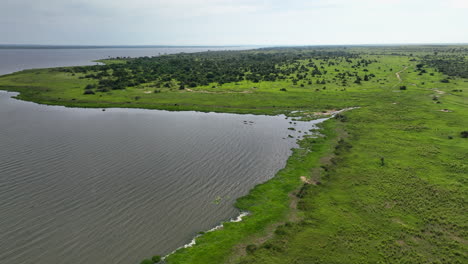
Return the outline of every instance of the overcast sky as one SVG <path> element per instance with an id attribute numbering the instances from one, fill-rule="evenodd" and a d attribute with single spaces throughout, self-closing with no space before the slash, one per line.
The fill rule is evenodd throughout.
<path id="1" fill-rule="evenodd" d="M 9 0 L 0 0 L 0 44 L 23 44 L 122 45 L 306 45 L 329 44 L 382 44 L 405 43 L 468 43 L 468 0 L 259 0 Z"/>

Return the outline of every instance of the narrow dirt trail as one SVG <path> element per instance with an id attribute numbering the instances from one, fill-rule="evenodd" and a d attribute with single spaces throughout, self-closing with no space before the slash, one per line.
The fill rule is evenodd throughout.
<path id="1" fill-rule="evenodd" d="M 396 87 L 403 82 L 402 78 L 401 77 L 401 73 L 402 73 L 409 68 L 407 67 L 409 66 L 405 66 L 403 69 L 395 73 L 397 80 L 398 78 L 398 83 L 395 84 L 391 87 L 392 89 Z"/>
<path id="2" fill-rule="evenodd" d="M 402 82 L 402 80 L 400 74 L 409 68 L 407 67 L 409 66 L 405 66 L 402 70 L 396 73 L 396 76 L 400 83 Z"/>

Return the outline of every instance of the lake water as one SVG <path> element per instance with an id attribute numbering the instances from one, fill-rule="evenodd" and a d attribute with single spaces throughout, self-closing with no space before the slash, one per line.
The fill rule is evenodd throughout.
<path id="1" fill-rule="evenodd" d="M 97 63 L 93 60 L 104 59 L 111 57 L 131 57 L 154 56 L 165 54 L 171 54 L 183 52 L 198 52 L 210 50 L 212 51 L 221 50 L 234 50 L 249 49 L 249 47 L 193 47 L 189 48 L 179 47 L 155 48 L 150 47 L 140 48 L 68 48 L 56 49 L 48 48 L 40 49 L 36 48 L 0 49 L 0 75 L 6 74 L 26 69 L 39 68 L 59 67 L 64 66 L 74 66 L 93 65 Z"/>
<path id="2" fill-rule="evenodd" d="M 175 112 L 135 109 L 84 109 L 42 105 L 11 99 L 12 94 L 0 90 L 0 263 L 48 264 L 53 263 L 81 264 L 98 263 L 131 264 L 156 254 L 164 255 L 189 242 L 200 231 L 207 230 L 240 214 L 233 206 L 235 199 L 248 193 L 255 185 L 271 178 L 283 167 L 295 144 L 295 139 L 288 138 L 289 133 L 298 137 L 299 133 L 288 130 L 292 125 L 283 117 L 190 112 Z M 297 122 L 296 129 L 306 131 L 313 127 L 312 122 Z"/>
<path id="3" fill-rule="evenodd" d="M 11 99 L 12 93 L 0 91 L 0 264 L 37 264 L 64 263 L 71 264 L 100 263 L 131 264 L 156 254 L 164 255 L 188 243 L 200 231 L 208 230 L 222 222 L 238 216 L 240 212 L 233 207 L 235 199 L 248 193 L 255 185 L 271 178 L 284 165 L 296 141 L 287 135 L 301 136 L 298 130 L 306 131 L 313 127 L 313 122 L 297 122 L 296 126 L 283 117 L 186 112 L 175 112 L 135 109 L 87 109 L 47 106 Z M 208 48 L 170 48 L 114 49 L 0 49 L 0 75 L 28 68 L 49 67 L 95 64 L 91 60 L 121 56 L 154 56 L 159 54 L 202 51 Z M 287 130 L 294 125 L 298 131 Z"/>

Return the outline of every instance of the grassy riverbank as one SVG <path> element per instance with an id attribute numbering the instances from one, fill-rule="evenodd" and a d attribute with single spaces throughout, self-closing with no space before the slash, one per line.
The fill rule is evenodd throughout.
<path id="1" fill-rule="evenodd" d="M 238 200 L 236 206 L 251 213 L 240 223 L 227 223 L 222 230 L 207 233 L 197 239 L 194 247 L 180 250 L 166 259 L 170 263 L 465 263 L 467 258 L 466 178 L 468 174 L 468 139 L 461 133 L 468 130 L 468 79 L 464 79 L 468 49 L 456 46 L 440 47 L 412 47 L 350 48 L 330 48 L 315 54 L 313 50 L 290 49 L 238 52 L 242 58 L 253 65 L 244 79 L 224 83 L 220 80 L 208 83 L 205 77 L 193 80 L 198 85 L 188 88 L 170 72 L 160 78 L 148 77 L 135 61 L 130 68 L 74 68 L 31 70 L 0 77 L 0 89 L 21 92 L 18 98 L 47 104 L 80 107 L 134 107 L 156 109 L 268 114 L 284 113 L 297 118 L 312 119 L 327 110 L 358 107 L 324 123 L 321 132 L 324 137 L 304 139 L 275 178 L 254 188 L 249 195 Z M 288 62 L 271 68 L 266 57 L 285 51 L 281 58 Z M 124 81 L 132 87 L 108 90 L 104 84 L 120 85 Z M 203 53 L 195 60 L 218 60 L 217 55 Z M 162 68 L 170 57 L 161 62 L 139 62 Z M 211 78 L 211 72 L 205 73 L 203 67 L 197 70 L 197 74 Z M 259 70 L 254 67 L 257 60 L 265 66 Z M 126 65 L 124 61 L 113 61 L 111 65 Z M 192 62 L 186 57 L 174 57 Z M 95 88 L 85 89 L 90 84 Z"/>
<path id="2" fill-rule="evenodd" d="M 300 203 L 304 213 L 303 221 L 279 228 L 274 238 L 243 259 L 241 263 L 467 263 L 466 184 L 468 173 L 467 158 L 468 148 L 467 139 L 462 137 L 460 132 L 466 130 L 468 123 L 467 98 L 447 91 L 440 99 L 444 108 L 454 112 L 441 112 L 441 105 L 433 102 L 434 91 L 416 88 L 412 93 L 396 93 L 390 89 L 382 92 L 380 104 L 346 113 L 347 121 L 338 125 L 350 133 L 343 148 L 337 148 L 337 155 L 325 174 L 326 182 L 322 185 L 309 187 Z"/>

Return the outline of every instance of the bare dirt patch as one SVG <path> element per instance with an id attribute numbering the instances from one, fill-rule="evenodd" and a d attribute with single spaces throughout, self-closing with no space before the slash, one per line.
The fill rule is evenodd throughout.
<path id="1" fill-rule="evenodd" d="M 340 110 L 332 109 L 326 110 L 319 112 L 304 112 L 303 115 L 311 117 L 311 116 L 318 117 L 326 117 L 333 116 L 340 113 L 354 109 L 358 108 L 360 107 L 351 107 L 349 108 L 345 108 Z"/>
<path id="2" fill-rule="evenodd" d="M 231 91 L 221 92 L 217 92 L 202 90 L 195 90 L 187 88 L 185 90 L 189 92 L 197 93 L 214 94 L 247 94 L 254 93 L 251 91 L 247 91 L 249 90 L 237 92 Z"/>
<path id="3" fill-rule="evenodd" d="M 442 95 L 446 93 L 445 92 L 437 89 L 434 89 L 434 91 L 438 94 Z"/>

